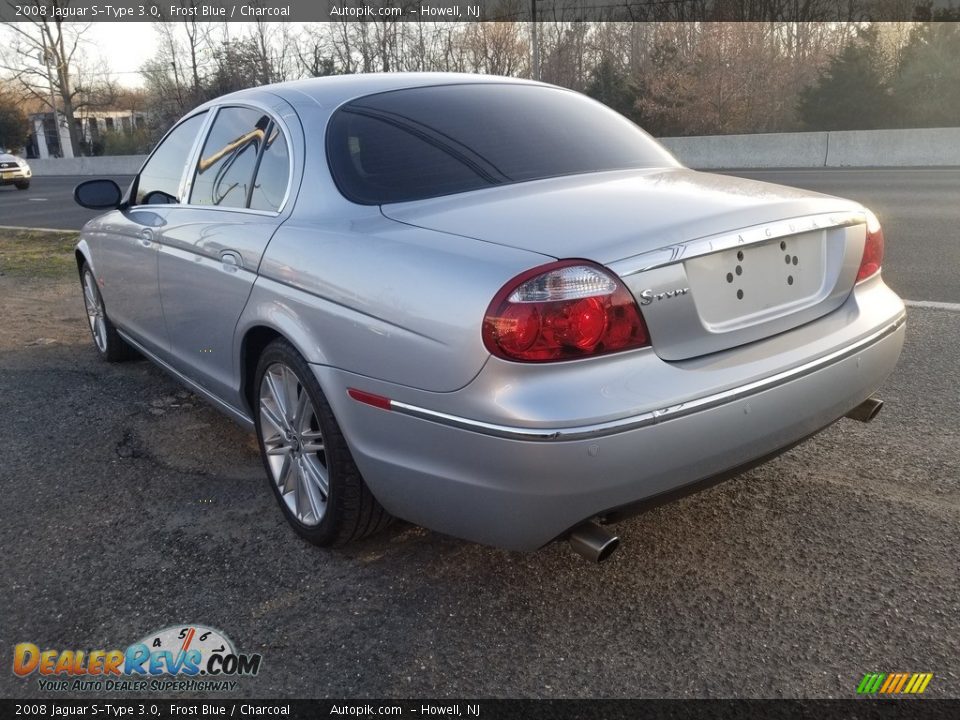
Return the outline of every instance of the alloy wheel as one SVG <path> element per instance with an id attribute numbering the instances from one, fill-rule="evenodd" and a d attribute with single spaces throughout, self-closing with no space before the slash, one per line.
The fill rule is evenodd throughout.
<path id="1" fill-rule="evenodd" d="M 92 273 L 88 270 L 84 273 L 83 284 L 84 300 L 88 319 L 95 343 L 101 353 L 107 353 L 107 328 L 103 304 Z"/>
<path id="2" fill-rule="evenodd" d="M 302 525 L 311 527 L 318 525 L 326 513 L 329 495 L 329 478 L 324 443 L 315 408 L 304 385 L 293 370 L 283 363 L 278 362 L 269 366 L 263 376 L 259 390 L 260 431 L 264 450 L 273 480 L 288 509 Z"/>

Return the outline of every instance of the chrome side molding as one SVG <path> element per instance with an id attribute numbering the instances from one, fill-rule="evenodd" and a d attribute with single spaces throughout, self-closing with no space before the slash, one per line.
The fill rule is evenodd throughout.
<path id="1" fill-rule="evenodd" d="M 504 425 L 475 420 L 424 408 L 395 400 L 389 400 L 389 410 L 427 421 L 497 437 L 524 441 L 557 442 L 589 439 L 620 433 L 689 415 L 744 398 L 787 383 L 815 372 L 825 367 L 855 355 L 899 330 L 906 323 L 906 314 L 902 315 L 879 330 L 853 344 L 801 365 L 733 389 L 697 398 L 681 404 L 596 424 L 570 427 L 540 428 Z"/>

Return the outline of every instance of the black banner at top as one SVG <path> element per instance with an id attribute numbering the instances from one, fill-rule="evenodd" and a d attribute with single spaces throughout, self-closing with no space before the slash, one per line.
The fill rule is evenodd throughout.
<path id="1" fill-rule="evenodd" d="M 947 0 L 917 0 L 905 3 L 886 0 L 806 0 L 802 3 L 791 0 L 167 0 L 160 2 L 149 0 L 0 0 L 0 22 L 31 22 L 61 20 L 84 22 L 208 21 L 213 22 L 417 22 L 542 21 L 546 22 L 751 21 L 759 22 L 960 20 L 960 12 Z"/>

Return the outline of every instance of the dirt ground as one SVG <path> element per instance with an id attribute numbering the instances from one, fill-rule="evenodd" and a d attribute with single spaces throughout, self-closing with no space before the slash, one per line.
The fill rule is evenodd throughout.
<path id="1" fill-rule="evenodd" d="M 86 320 L 79 281 L 73 277 L 65 276 L 55 279 L 38 279 L 26 282 L 21 277 L 6 275 L 0 276 L 0 302 L 2 302 L 4 319 L 0 326 L 0 351 L 32 346 L 57 344 L 64 345 L 76 345 L 90 339 L 90 332 Z"/>

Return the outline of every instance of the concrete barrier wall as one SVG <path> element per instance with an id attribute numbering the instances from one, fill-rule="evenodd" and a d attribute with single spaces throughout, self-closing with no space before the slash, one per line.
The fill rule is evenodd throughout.
<path id="1" fill-rule="evenodd" d="M 809 167 L 960 166 L 960 128 L 912 129 L 740 135 L 664 138 L 660 141 L 685 165 L 703 169 L 720 168 Z"/>
<path id="2" fill-rule="evenodd" d="M 828 155 L 828 166 L 834 167 L 876 165 L 901 166 L 960 166 L 960 128 L 929 128 L 909 130 L 841 131 L 830 132 L 830 147 Z"/>
<path id="3" fill-rule="evenodd" d="M 917 129 L 765 134 L 662 138 L 661 142 L 685 165 L 695 168 L 777 168 L 883 166 L 960 166 L 960 128 Z M 106 176 L 135 174 L 145 159 L 144 155 L 42 160 L 29 160 L 35 175 L 95 175 Z"/>
<path id="4" fill-rule="evenodd" d="M 85 175 L 109 177 L 116 175 L 135 175 L 147 157 L 143 154 L 135 156 L 114 156 L 44 159 L 32 159 L 28 160 L 34 175 L 39 176 L 74 175 Z"/>
<path id="5" fill-rule="evenodd" d="M 828 133 L 824 132 L 809 133 L 793 133 L 665 138 L 660 141 L 685 165 L 696 168 L 718 168 L 763 167 L 779 168 L 821 166 L 825 164 L 828 146 Z"/>

